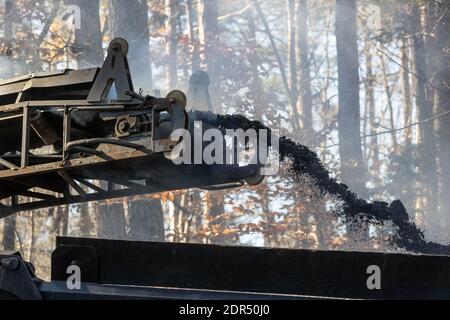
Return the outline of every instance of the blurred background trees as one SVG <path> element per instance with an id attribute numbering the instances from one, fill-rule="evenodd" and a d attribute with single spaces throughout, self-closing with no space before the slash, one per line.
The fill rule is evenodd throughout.
<path id="1" fill-rule="evenodd" d="M 188 91 L 190 84 L 207 86 L 199 71 L 208 72 L 211 104 L 200 105 L 205 98 L 197 97 L 193 106 L 219 113 L 240 113 L 260 120 L 313 149 L 336 176 L 361 195 L 372 200 L 401 199 L 418 225 L 424 229 L 428 238 L 445 242 L 449 240 L 450 210 L 450 35 L 450 0 L 269 0 L 63 0 L 2 0 L 0 11 L 0 78 L 42 71 L 100 66 L 110 39 L 121 36 L 130 42 L 129 60 L 135 86 L 150 94 L 157 90 L 163 94 L 176 88 Z M 104 237 L 110 238 L 332 249 L 392 250 L 384 245 L 389 229 L 362 221 L 348 223 L 337 218 L 332 211 L 337 202 L 328 195 L 321 195 L 309 178 L 301 177 L 297 183 L 285 171 L 256 187 L 216 192 L 189 190 L 30 212 L 24 212 L 0 222 L 2 248 L 20 250 L 44 273 L 48 272 L 49 255 L 56 235 Z M 81 21 L 76 20 L 76 7 L 81 11 Z"/>

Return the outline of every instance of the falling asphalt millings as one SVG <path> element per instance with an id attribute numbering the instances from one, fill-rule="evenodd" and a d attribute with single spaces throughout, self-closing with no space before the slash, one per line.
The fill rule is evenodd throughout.
<path id="1" fill-rule="evenodd" d="M 279 148 L 280 156 L 282 161 L 289 160 L 290 166 L 289 170 L 293 176 L 309 175 L 314 181 L 322 193 L 328 193 L 337 197 L 343 202 L 343 209 L 338 212 L 344 219 L 353 219 L 358 216 L 364 216 L 371 221 L 384 222 L 391 221 L 397 230 L 397 234 L 392 238 L 393 243 L 398 247 L 414 253 L 450 255 L 450 246 L 427 241 L 422 230 L 417 227 L 415 223 L 411 221 L 408 213 L 400 200 L 393 201 L 391 204 L 384 202 L 369 202 L 360 198 L 350 190 L 348 186 L 331 177 L 329 172 L 324 166 L 316 154 L 307 147 L 293 141 L 286 137 L 281 137 L 279 141 Z M 245 130 L 252 129 L 266 129 L 271 134 L 271 130 L 259 121 L 253 121 L 241 115 L 215 115 L 211 113 L 198 112 L 194 112 L 194 117 L 220 129 L 241 129 Z"/>

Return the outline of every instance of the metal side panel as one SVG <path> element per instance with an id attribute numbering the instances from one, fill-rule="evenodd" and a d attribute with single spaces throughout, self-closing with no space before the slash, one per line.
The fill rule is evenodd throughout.
<path id="1" fill-rule="evenodd" d="M 266 294 L 246 292 L 224 291 L 206 290 L 175 288 L 149 287 L 131 286 L 107 285 L 87 283 L 88 284 L 82 284 L 80 290 L 69 290 L 65 282 L 57 281 L 48 283 L 42 283 L 39 288 L 40 291 L 45 300 L 318 300 L 327 299 L 324 297 L 315 297 L 292 295 L 286 295 Z"/>
<path id="2" fill-rule="evenodd" d="M 130 285 L 228 291 L 253 292 L 275 294 L 331 297 L 361 299 L 450 299 L 450 257 L 441 256 L 355 252 L 296 250 L 272 248 L 234 247 L 211 245 L 108 240 L 59 237 L 56 242 L 60 252 L 55 251 L 53 265 L 61 270 L 52 270 L 52 281 L 65 281 L 61 271 L 66 269 L 71 246 L 90 246 L 97 252 L 97 264 L 98 283 L 103 284 Z M 379 290 L 368 289 L 367 282 L 371 274 L 367 271 L 370 266 L 380 267 L 381 286 Z M 72 260 L 77 260 L 73 251 L 74 256 Z"/>
<path id="3" fill-rule="evenodd" d="M 76 70 L 66 70 L 55 72 L 28 75 L 0 82 L 0 96 L 14 94 L 33 88 L 55 88 L 56 91 L 58 87 L 70 86 L 80 84 L 93 83 L 100 68 L 90 68 L 92 69 Z"/>

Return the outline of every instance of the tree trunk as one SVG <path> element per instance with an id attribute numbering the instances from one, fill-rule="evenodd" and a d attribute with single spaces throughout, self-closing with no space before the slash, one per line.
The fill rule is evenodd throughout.
<path id="1" fill-rule="evenodd" d="M 147 1 L 135 0 L 109 0 L 109 7 L 110 11 L 109 18 L 109 29 L 111 39 L 118 37 L 125 38 L 129 43 L 129 52 L 128 56 L 129 60 L 131 73 L 135 87 L 135 89 L 142 88 L 148 90 L 152 89 L 152 74 L 150 54 L 150 36 L 149 29 L 148 6 Z"/>
<path id="2" fill-rule="evenodd" d="M 167 0 L 168 4 L 167 5 L 169 13 L 168 12 L 169 19 L 168 23 L 169 37 L 168 46 L 169 44 L 168 53 L 169 51 L 168 68 L 168 74 L 169 82 L 168 80 L 169 87 L 172 91 L 176 87 L 177 83 L 177 69 L 178 63 L 177 59 L 178 49 L 178 31 L 177 33 L 178 20 L 180 15 L 178 5 L 178 0 Z"/>
<path id="3" fill-rule="evenodd" d="M 16 216 L 14 215 L 15 216 L 10 216 L 6 218 L 5 218 L 4 222 L 3 231 L 3 239 L 2 244 L 3 250 L 9 250 L 14 251 L 16 248 L 16 233 L 15 235 L 16 229 Z"/>
<path id="4" fill-rule="evenodd" d="M 391 88 L 389 84 L 388 73 L 388 69 L 389 65 L 386 66 L 384 54 L 380 53 L 380 57 L 382 73 L 385 91 L 388 104 L 391 133 L 391 137 L 393 145 L 394 153 L 398 151 L 398 145 L 396 133 L 394 130 L 395 128 L 394 109 L 392 101 L 392 95 Z"/>
<path id="5" fill-rule="evenodd" d="M 195 30 L 194 28 L 195 24 L 194 22 L 196 17 L 195 14 L 193 6 L 193 0 L 186 0 L 186 8 L 188 21 L 188 25 L 189 37 L 192 48 L 191 47 L 192 74 L 200 69 L 200 60 L 198 44 L 199 44 L 197 39 L 195 35 Z"/>
<path id="6" fill-rule="evenodd" d="M 296 107 L 291 99 L 292 97 L 291 93 L 291 89 L 289 85 L 289 81 L 283 61 L 282 57 L 279 51 L 275 42 L 275 39 L 262 9 L 258 1 L 259 0 L 252 0 L 258 16 L 260 19 L 264 27 L 266 35 L 267 35 L 270 41 L 272 49 L 276 58 L 279 70 L 281 75 L 283 86 L 285 90 L 289 103 L 289 112 L 293 125 L 293 130 L 296 134 L 299 130 L 299 117 Z"/>
<path id="7" fill-rule="evenodd" d="M 369 128 L 370 126 L 369 134 L 372 135 L 369 145 L 370 146 L 367 159 L 371 159 L 373 162 L 372 169 L 372 173 L 374 176 L 378 176 L 379 163 L 378 138 L 376 135 L 376 125 L 375 102 L 374 90 L 375 86 L 375 77 L 373 71 L 373 57 L 368 44 L 365 49 L 366 69 L 365 96 L 366 94 L 366 106 L 368 117 L 364 120 L 369 123 Z"/>
<path id="8" fill-rule="evenodd" d="M 419 128 L 420 135 L 421 170 L 423 177 L 423 186 L 426 191 L 426 204 L 425 213 L 428 218 L 437 212 L 438 204 L 438 200 L 437 195 L 438 191 L 438 187 L 436 171 L 436 147 L 434 135 L 434 123 L 430 121 L 423 122 L 427 119 L 430 118 L 433 112 L 428 90 L 427 89 L 428 78 L 427 77 L 427 67 L 426 50 L 424 40 L 424 30 L 421 21 L 421 14 L 418 5 L 413 5 L 412 19 L 413 33 L 412 32 L 415 61 L 415 71 L 417 75 L 416 102 L 418 110 L 418 120 L 422 122 Z"/>
<path id="9" fill-rule="evenodd" d="M 13 27 L 15 12 L 15 1 L 13 0 L 5 0 L 4 3 L 4 34 L 5 44 L 7 48 L 7 53 L 8 55 L 8 51 L 12 50 L 13 32 Z M 15 70 L 11 70 L 11 74 L 13 75 Z"/>
<path id="10" fill-rule="evenodd" d="M 129 220 L 130 229 L 129 233 L 129 237 L 134 240 L 153 241 L 164 241 L 164 217 L 160 199 L 138 199 L 140 200 L 135 200 L 130 203 Z"/>
<path id="11" fill-rule="evenodd" d="M 299 106 L 300 108 L 298 112 L 301 116 L 302 124 L 302 129 L 306 137 L 313 137 L 312 110 L 313 107 L 311 83 L 311 76 L 309 56 L 308 23 L 308 0 L 300 0 L 297 9 L 297 37 L 298 35 L 297 44 L 298 62 L 300 66 L 300 78 L 299 87 L 300 97 Z M 310 138 L 306 139 L 311 143 L 314 141 Z"/>
<path id="12" fill-rule="evenodd" d="M 211 81 L 210 91 L 213 108 L 216 113 L 220 113 L 222 111 L 220 107 L 220 67 L 217 47 L 219 44 L 219 34 L 218 11 L 218 0 L 198 0 L 199 34 L 199 39 L 200 43 L 204 48 L 204 53 L 203 62 L 206 67 L 206 69 Z"/>
<path id="13" fill-rule="evenodd" d="M 338 116 L 341 168 L 342 180 L 356 190 L 363 196 L 366 194 L 365 189 L 365 178 L 364 167 L 360 136 L 361 136 L 360 127 L 359 66 L 359 61 L 357 41 L 357 21 L 356 0 L 336 0 L 336 30 L 337 48 L 339 108 Z"/>
<path id="14" fill-rule="evenodd" d="M 408 70 L 401 69 L 402 77 L 402 84 L 404 100 L 405 107 L 404 114 L 404 124 L 409 125 L 412 121 L 412 99 L 409 72 L 408 72 L 410 63 L 409 62 L 409 54 L 410 52 L 408 39 L 403 39 L 402 42 L 401 53 L 401 57 L 402 65 L 406 67 Z M 412 127 L 408 127 L 405 131 L 405 143 L 407 147 L 411 146 L 412 140 Z"/>
<path id="15" fill-rule="evenodd" d="M 294 107 L 297 105 L 298 95 L 298 87 L 297 68 L 296 45 L 296 31 L 295 0 L 287 0 L 288 18 L 288 66 L 290 93 L 290 99 Z M 295 119 L 296 122 L 301 119 Z"/>
<path id="16" fill-rule="evenodd" d="M 116 203 L 109 205 L 105 202 L 98 205 L 101 219 L 101 230 L 100 237 L 108 239 L 126 239 L 126 221 L 124 213 L 124 209 L 122 203 Z"/>
<path id="17" fill-rule="evenodd" d="M 336 29 L 337 51 L 338 79 L 338 90 L 339 100 L 338 121 L 339 149 L 340 155 L 342 180 L 351 186 L 351 189 L 356 190 L 360 196 L 367 197 L 367 192 L 365 184 L 365 172 L 362 151 L 361 139 L 360 118 L 359 71 L 359 60 L 357 38 L 357 17 L 356 0 L 336 0 Z M 359 220 L 352 221 L 348 221 L 346 226 L 347 236 L 351 246 L 353 241 L 360 241 L 358 231 L 368 226 L 362 226 Z M 368 237 L 368 232 L 363 234 Z"/>
<path id="18" fill-rule="evenodd" d="M 450 72 L 450 39 L 449 35 L 450 23 L 450 1 L 446 1 L 440 5 L 438 11 L 442 13 L 447 9 L 447 14 L 438 23 L 436 29 L 436 40 L 438 47 L 438 53 L 437 57 L 439 68 L 435 79 L 438 90 L 435 89 L 437 113 L 450 112 L 450 82 L 449 78 Z M 448 231 L 450 216 L 450 125 L 450 114 L 445 115 L 437 120 L 437 136 L 439 165 L 440 187 L 439 194 L 440 199 L 439 203 L 440 207 L 440 219 L 439 223 L 444 230 Z"/>
<path id="19" fill-rule="evenodd" d="M 69 216 L 69 206 L 65 206 L 63 207 L 59 207 L 62 215 L 61 235 L 64 236 L 68 236 L 69 232 L 69 223 L 70 225 Z"/>
<path id="20" fill-rule="evenodd" d="M 72 50 L 75 54 L 78 65 L 78 68 L 89 68 L 101 66 L 103 62 L 102 35 L 101 32 L 99 8 L 99 0 L 66 0 L 65 3 L 69 5 L 75 5 L 80 8 L 81 20 L 81 28 L 75 30 L 75 41 L 72 46 Z"/>
<path id="21" fill-rule="evenodd" d="M 30 233 L 30 244 L 29 249 L 30 247 L 29 254 L 29 260 L 31 263 L 35 263 L 35 261 L 34 261 L 36 254 L 35 256 L 36 237 L 35 233 L 36 223 L 35 219 L 36 217 L 34 213 L 35 212 L 29 212 L 30 217 L 30 227 L 29 225 Z"/>
<path id="22" fill-rule="evenodd" d="M 91 212 L 89 203 L 83 203 L 78 205 L 78 211 L 80 215 L 80 230 L 81 236 L 85 237 L 89 237 L 90 236 L 92 231 L 93 231 L 93 212 Z"/>
<path id="23" fill-rule="evenodd" d="M 260 121 L 264 121 L 265 107 L 267 103 L 264 99 L 263 83 L 262 83 L 258 68 L 259 66 L 259 60 L 257 55 L 249 55 L 248 58 L 252 73 L 252 86 L 253 90 L 252 95 L 254 106 L 253 106 L 255 118 Z M 251 49 L 256 49 L 257 44 L 256 37 L 256 33 L 255 16 L 253 10 L 249 10 L 247 15 L 248 35 L 248 41 L 247 46 Z"/>

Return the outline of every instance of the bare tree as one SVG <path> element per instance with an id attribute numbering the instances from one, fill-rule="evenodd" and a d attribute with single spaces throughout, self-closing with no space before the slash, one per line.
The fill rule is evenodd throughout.
<path id="1" fill-rule="evenodd" d="M 406 67 L 401 69 L 402 77 L 402 84 L 404 100 L 405 105 L 404 110 L 404 121 L 405 125 L 411 124 L 412 116 L 412 93 L 410 81 L 409 66 L 410 62 L 409 59 L 410 51 L 410 47 L 408 39 L 404 38 L 402 39 L 401 56 L 402 65 Z M 406 145 L 409 146 L 411 145 L 412 133 L 412 128 L 408 127 L 405 131 L 405 137 Z"/>
<path id="2" fill-rule="evenodd" d="M 80 28 L 75 30 L 75 42 L 72 46 L 72 51 L 75 55 L 78 64 L 78 68 L 85 68 L 101 66 L 103 62 L 102 37 L 100 21 L 99 6 L 99 0 L 65 0 L 66 4 L 71 5 L 76 5 L 80 10 L 81 19 Z"/>
<path id="3" fill-rule="evenodd" d="M 193 0 L 186 0 L 186 10 L 187 14 L 188 24 L 189 39 L 192 47 L 191 52 L 191 58 L 192 72 L 198 71 L 200 67 L 199 45 L 198 40 L 196 36 L 195 29 L 195 22 L 197 18 L 195 11 L 193 7 Z"/>
<path id="4" fill-rule="evenodd" d="M 111 38 L 121 37 L 126 39 L 130 43 L 129 56 L 130 68 L 133 78 L 134 83 L 136 88 L 152 89 L 152 73 L 150 55 L 150 36 L 149 29 L 148 6 L 147 1 L 135 0 L 109 0 L 109 30 Z"/>
<path id="5" fill-rule="evenodd" d="M 357 19 L 356 0 L 336 0 L 336 28 L 337 50 L 339 108 L 338 116 L 339 128 L 339 148 L 341 164 L 341 172 L 343 181 L 350 184 L 353 188 L 363 195 L 365 194 L 365 178 L 361 141 L 355 138 L 361 137 L 360 126 L 360 106 L 359 83 L 359 61 L 357 39 Z"/>
<path id="6" fill-rule="evenodd" d="M 169 88 L 174 89 L 177 84 L 177 69 L 178 60 L 177 62 L 178 46 L 178 33 L 177 28 L 179 24 L 179 18 L 180 16 L 178 4 L 178 0 L 167 0 L 168 2 L 167 6 L 169 19 L 168 20 L 168 26 L 169 34 L 168 49 L 169 55 L 168 64 L 168 68 Z"/>
<path id="7" fill-rule="evenodd" d="M 440 15 L 436 24 L 436 40 L 438 47 L 437 63 L 439 67 L 436 77 L 436 82 L 438 90 L 435 91 L 436 95 L 436 105 L 438 113 L 450 112 L 450 83 L 449 79 L 450 71 L 450 39 L 449 35 L 450 21 L 450 1 L 444 1 L 439 6 Z M 448 222 L 450 217 L 450 185 L 450 116 L 448 113 L 447 116 L 439 118 L 436 128 L 438 148 L 440 183 L 440 220 L 444 228 L 448 228 Z"/>
<path id="8" fill-rule="evenodd" d="M 290 98 L 293 108 L 295 108 L 297 104 L 298 98 L 298 75 L 297 70 L 296 41 L 297 36 L 296 33 L 296 9 L 295 11 L 296 4 L 296 0 L 287 0 L 288 22 L 288 72 L 290 91 L 289 89 Z M 295 121 L 299 121 L 301 119 L 295 119 Z M 295 114 L 301 114 L 300 112 Z"/>
<path id="9" fill-rule="evenodd" d="M 218 4 L 217 0 L 198 0 L 198 13 L 199 43 L 203 46 L 204 50 L 203 62 L 206 67 L 206 70 L 209 75 L 211 82 L 210 91 L 214 112 L 221 112 L 219 107 L 220 87 L 220 60 L 218 56 L 217 46 L 219 45 L 219 34 L 218 11 Z"/>
<path id="10" fill-rule="evenodd" d="M 431 214 L 437 212 L 438 204 L 438 186 L 436 170 L 437 169 L 436 160 L 436 143 L 434 135 L 434 121 L 425 121 L 433 115 L 433 105 L 431 101 L 427 73 L 428 75 L 426 52 L 424 37 L 424 28 L 422 22 L 421 10 L 417 4 L 413 4 L 412 9 L 412 20 L 411 27 L 414 51 L 415 71 L 417 76 L 416 87 L 416 102 L 418 110 L 418 119 L 421 123 L 420 130 L 421 171 L 423 176 L 422 184 L 426 191 L 426 213 Z"/>
<path id="11" fill-rule="evenodd" d="M 293 130 L 296 134 L 300 129 L 299 124 L 299 117 L 296 106 L 296 99 L 294 102 L 292 99 L 291 88 L 290 88 L 288 72 L 287 74 L 286 70 L 285 65 L 281 54 L 276 44 L 275 39 L 267 20 L 265 15 L 258 0 L 252 0 L 254 6 L 257 14 L 263 25 L 266 34 L 270 41 L 271 47 L 276 59 L 281 76 L 282 83 L 288 99 L 289 103 L 289 113 L 291 117 L 290 121 L 292 122 Z"/>
<path id="12" fill-rule="evenodd" d="M 130 228 L 129 232 L 133 240 L 142 240 L 163 241 L 165 240 L 163 211 L 161 206 L 160 199 L 156 198 L 157 199 L 137 199 L 130 202 L 130 215 L 129 222 Z"/>
<path id="13" fill-rule="evenodd" d="M 376 124 L 375 101 L 374 91 L 375 87 L 375 77 L 373 69 L 373 56 L 371 52 L 369 44 L 366 44 L 365 50 L 366 68 L 365 94 L 366 98 L 366 114 L 369 116 L 364 119 L 369 126 L 369 134 L 372 136 L 369 144 L 370 146 L 368 154 L 371 156 L 367 158 L 372 160 L 374 164 L 372 167 L 372 172 L 375 176 L 379 174 L 378 170 L 379 166 L 377 164 L 379 160 L 378 139 L 376 135 Z"/>
<path id="14" fill-rule="evenodd" d="M 301 107 L 298 114 L 301 114 L 302 126 L 306 136 L 313 136 L 312 113 L 313 103 L 312 98 L 310 61 L 309 56 L 309 49 L 308 16 L 308 0 L 299 0 L 297 8 L 297 51 L 298 55 L 297 59 L 300 66 L 300 77 L 299 88 L 300 96 L 299 107 Z"/>

